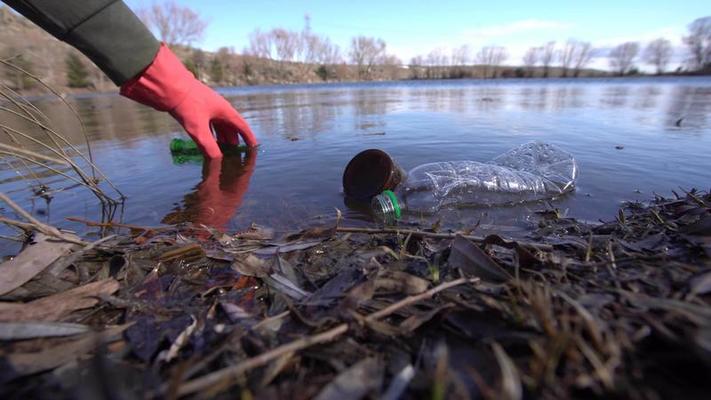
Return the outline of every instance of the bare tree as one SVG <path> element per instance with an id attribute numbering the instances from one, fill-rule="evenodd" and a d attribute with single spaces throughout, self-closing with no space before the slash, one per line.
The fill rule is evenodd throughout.
<path id="1" fill-rule="evenodd" d="M 445 54 L 443 49 L 438 47 L 438 48 L 432 50 L 426 57 L 425 62 L 428 67 L 427 72 L 427 77 L 431 79 L 439 79 L 444 78 L 444 71 L 448 62 L 448 58 Z"/>
<path id="2" fill-rule="evenodd" d="M 137 13 L 147 26 L 156 32 L 162 41 L 170 45 L 178 45 L 189 46 L 193 43 L 202 39 L 205 30 L 208 24 L 199 14 L 190 8 L 181 6 L 173 1 L 168 1 L 160 4 L 156 3 L 147 8 L 139 9 Z"/>
<path id="3" fill-rule="evenodd" d="M 422 66 L 426 63 L 424 59 L 421 55 L 419 55 L 412 58 L 408 66 L 411 74 L 411 78 L 415 79 L 419 79 L 423 77 L 421 74 L 422 70 Z"/>
<path id="4" fill-rule="evenodd" d="M 398 79 L 399 75 L 399 71 L 403 62 L 396 56 L 391 54 L 385 54 L 380 61 L 380 73 L 381 77 L 389 80 L 393 80 Z"/>
<path id="5" fill-rule="evenodd" d="M 610 51 L 609 56 L 609 62 L 612 69 L 620 75 L 624 75 L 630 72 L 634 65 L 635 58 L 637 57 L 639 50 L 639 44 L 636 42 L 627 42 L 619 45 Z"/>
<path id="6" fill-rule="evenodd" d="M 689 35 L 683 38 L 684 43 L 687 45 L 691 54 L 691 62 L 693 67 L 699 70 L 707 68 L 711 68 L 711 16 L 704 17 L 694 20 L 688 27 Z"/>
<path id="7" fill-rule="evenodd" d="M 549 77 L 550 70 L 550 66 L 554 60 L 555 54 L 555 41 L 550 41 L 542 47 L 541 63 L 543 67 L 543 77 L 545 78 Z"/>
<path id="8" fill-rule="evenodd" d="M 274 59 L 274 47 L 271 33 L 267 32 L 262 32 L 258 29 L 249 34 L 249 47 L 244 51 L 249 55 L 262 58 Z"/>
<path id="9" fill-rule="evenodd" d="M 563 48 L 559 50 L 558 57 L 562 70 L 562 76 L 567 77 L 570 69 L 573 63 L 577 47 L 577 41 L 570 39 L 563 45 Z"/>
<path id="10" fill-rule="evenodd" d="M 371 38 L 371 37 L 360 36 L 352 39 L 351 43 L 350 58 L 352 62 L 357 66 L 358 74 L 361 79 L 372 79 L 372 74 L 373 66 L 379 62 L 380 62 L 385 53 L 386 45 L 382 39 Z"/>
<path id="11" fill-rule="evenodd" d="M 573 76 L 578 77 L 582 69 L 586 67 L 590 62 L 592 58 L 593 54 L 593 48 L 591 42 L 577 42 L 577 48 L 574 57 L 574 67 Z"/>
<path id="12" fill-rule="evenodd" d="M 532 77 L 534 74 L 534 69 L 539 60 L 541 55 L 542 49 L 541 47 L 530 47 L 524 55 L 522 60 L 528 72 L 529 77 Z"/>
<path id="13" fill-rule="evenodd" d="M 672 51 L 671 42 L 663 38 L 659 38 L 649 43 L 645 49 L 643 56 L 647 63 L 654 66 L 657 74 L 662 74 L 669 63 Z"/>
<path id="14" fill-rule="evenodd" d="M 281 28 L 275 28 L 270 33 L 271 40 L 274 46 L 278 60 L 289 62 L 295 61 L 295 58 L 301 47 L 300 38 L 298 33 Z"/>
<path id="15" fill-rule="evenodd" d="M 489 77 L 493 78 L 497 77 L 499 66 L 507 59 L 508 55 L 506 49 L 500 46 L 485 46 L 477 54 L 476 58 L 478 63 L 484 65 L 484 77 Z"/>
<path id="16" fill-rule="evenodd" d="M 471 51 L 469 45 L 463 45 L 452 50 L 451 57 L 451 67 L 449 73 L 449 78 L 462 78 L 465 73 L 465 69 L 466 65 L 470 63 L 471 57 Z"/>
<path id="17" fill-rule="evenodd" d="M 454 66 L 463 66 L 467 65 L 470 61 L 471 57 L 471 51 L 469 46 L 465 44 L 452 50 L 451 59 L 451 64 Z"/>

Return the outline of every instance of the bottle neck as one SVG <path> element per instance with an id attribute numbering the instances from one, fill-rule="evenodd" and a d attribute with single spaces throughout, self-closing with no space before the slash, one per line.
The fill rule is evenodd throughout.
<path id="1" fill-rule="evenodd" d="M 381 221 L 387 225 L 396 223 L 401 218 L 402 210 L 402 204 L 391 190 L 386 190 L 372 199 L 371 203 L 371 207 L 377 220 Z"/>

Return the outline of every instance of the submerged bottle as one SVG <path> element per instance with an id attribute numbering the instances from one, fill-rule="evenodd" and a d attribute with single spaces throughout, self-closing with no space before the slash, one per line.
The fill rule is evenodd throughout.
<path id="1" fill-rule="evenodd" d="M 175 138 L 171 140 L 169 147 L 172 155 L 175 156 L 197 156 L 202 157 L 202 152 L 194 141 L 190 139 L 185 139 Z M 247 150 L 249 148 L 245 145 L 230 145 L 219 143 L 220 148 L 224 155 L 236 154 Z M 195 161 L 192 158 L 191 161 Z"/>
<path id="2" fill-rule="evenodd" d="M 433 213 L 443 207 L 460 206 L 481 206 L 504 205 L 551 198 L 573 190 L 578 171 L 576 161 L 569 153 L 554 145 L 537 141 L 524 144 L 509 151 L 486 163 L 471 161 L 438 162 L 421 165 L 409 171 L 403 183 L 394 191 L 386 190 L 372 199 L 371 206 L 377 218 L 387 223 L 392 223 L 399 218 L 404 210 L 426 213 Z"/>
<path id="3" fill-rule="evenodd" d="M 200 150 L 197 145 L 194 141 L 190 139 L 185 139 L 175 138 L 170 141 L 170 150 L 172 154 L 177 155 L 201 155 Z"/>

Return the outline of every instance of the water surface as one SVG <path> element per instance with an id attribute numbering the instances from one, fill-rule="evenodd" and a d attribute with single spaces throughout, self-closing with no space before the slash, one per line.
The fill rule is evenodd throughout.
<path id="1" fill-rule="evenodd" d="M 345 205 L 341 187 L 342 169 L 354 154 L 368 148 L 380 148 L 390 153 L 405 170 L 426 162 L 454 160 L 486 161 L 521 143 L 536 139 L 554 143 L 570 151 L 577 159 L 581 170 L 576 193 L 550 203 L 567 214 L 588 220 L 611 219 L 623 201 L 652 199 L 654 193 L 670 195 L 672 190 L 695 187 L 706 190 L 710 185 L 711 116 L 711 78 L 641 78 L 637 79 L 441 81 L 223 88 L 219 89 L 250 123 L 262 144 L 256 153 L 204 165 L 197 163 L 176 164 L 167 149 L 170 139 L 184 135 L 178 124 L 169 117 L 115 95 L 94 95 L 71 98 L 89 133 L 97 163 L 128 198 L 118 217 L 126 223 L 153 225 L 190 220 L 230 230 L 244 229 L 250 222 L 288 228 L 314 223 L 324 216 L 333 217 L 337 207 L 352 221 L 368 221 L 369 215 Z M 35 182 L 26 171 L 3 162 L 0 177 L 5 192 L 45 221 L 81 231 L 81 225 L 65 222 L 67 215 L 94 220 L 102 218 L 96 199 L 85 189 L 77 186 L 55 194 L 50 203 L 32 196 L 31 185 Z M 485 224 L 526 225 L 532 212 L 547 207 L 541 203 L 501 209 L 450 210 L 435 217 L 452 227 L 468 227 L 480 220 Z M 77 124 L 57 100 L 37 99 L 36 104 L 74 143 L 81 144 Z M 54 190 L 71 186 L 64 178 L 53 176 L 41 179 Z"/>

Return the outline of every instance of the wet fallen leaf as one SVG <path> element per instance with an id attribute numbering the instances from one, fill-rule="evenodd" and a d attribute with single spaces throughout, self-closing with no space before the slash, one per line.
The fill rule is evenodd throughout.
<path id="1" fill-rule="evenodd" d="M 499 344 L 494 342 L 492 346 L 493 351 L 501 371 L 501 392 L 499 398 L 507 400 L 518 400 L 522 398 L 522 388 L 520 376 L 514 363 Z"/>
<path id="2" fill-rule="evenodd" d="M 706 272 L 692 278 L 689 283 L 690 288 L 690 292 L 694 294 L 706 294 L 711 292 L 711 271 L 706 271 Z"/>
<path id="3" fill-rule="evenodd" d="M 62 256 L 67 254 L 78 245 L 54 240 L 40 233 L 36 233 L 34 242 L 23 249 L 21 253 L 14 258 L 1 264 L 0 265 L 0 295 L 3 295 L 21 286 L 43 271 L 52 263 Z"/>
<path id="4" fill-rule="evenodd" d="M 244 275 L 255 277 L 260 277 L 262 278 L 268 276 L 269 272 L 269 268 L 267 267 L 267 263 L 262 259 L 255 256 L 251 254 L 246 256 L 235 260 L 233 264 L 232 263 L 232 268 L 237 271 Z"/>
<path id="5" fill-rule="evenodd" d="M 233 236 L 237 239 L 248 240 L 269 240 L 273 239 L 275 235 L 275 231 L 273 229 L 264 227 L 256 224 L 252 224 L 248 230 L 238 233 Z"/>
<path id="6" fill-rule="evenodd" d="M 358 362 L 339 374 L 332 382 L 325 386 L 315 398 L 315 400 L 358 400 L 364 397 L 369 393 L 379 388 L 382 377 L 382 364 L 375 358 L 367 358 Z"/>
<path id="7" fill-rule="evenodd" d="M 395 375 L 388 388 L 382 396 L 380 400 L 396 400 L 400 399 L 402 395 L 407 388 L 411 381 L 415 375 L 414 367 L 410 364 L 408 364 L 396 375 Z"/>
<path id="8" fill-rule="evenodd" d="M 270 243 L 268 247 L 264 247 L 260 249 L 254 251 L 253 253 L 257 255 L 274 255 L 278 253 L 287 253 L 295 251 L 304 250 L 311 248 L 318 245 L 322 243 L 322 240 L 311 240 L 313 241 L 308 241 L 292 243 L 287 242 L 279 243 Z"/>
<path id="9" fill-rule="evenodd" d="M 6 359 L 11 369 L 0 373 L 0 382 L 6 382 L 15 378 L 55 368 L 72 361 L 95 348 L 102 343 L 114 341 L 120 338 L 120 334 L 130 326 L 130 324 L 113 327 L 98 333 L 89 333 L 76 340 L 64 343 L 60 346 L 53 346 L 39 352 L 25 353 L 12 353 L 7 355 Z"/>
<path id="10" fill-rule="evenodd" d="M 454 306 L 453 304 L 445 304 L 435 308 L 426 312 L 413 315 L 404 320 L 400 325 L 401 329 L 406 332 L 413 332 L 422 325 L 429 321 L 442 311 L 446 309 L 450 308 Z"/>
<path id="11" fill-rule="evenodd" d="M 474 277 L 479 277 L 485 280 L 497 282 L 508 281 L 511 277 L 505 270 L 482 250 L 470 240 L 466 239 L 461 236 L 457 236 L 452 242 L 452 250 L 449 258 L 449 262 L 452 267 L 461 269 L 467 276 Z"/>
<path id="12" fill-rule="evenodd" d="M 220 306 L 227 315 L 229 319 L 233 322 L 237 322 L 244 319 L 252 317 L 251 315 L 241 307 L 235 304 L 227 302 L 220 302 Z"/>
<path id="13" fill-rule="evenodd" d="M 428 281 L 408 273 L 400 271 L 385 271 L 377 277 L 376 284 L 376 289 L 383 291 L 400 293 L 404 293 L 409 295 L 418 294 L 426 291 L 429 285 Z"/>
<path id="14" fill-rule="evenodd" d="M 45 337 L 53 337 L 70 336 L 88 332 L 91 329 L 87 326 L 82 324 L 47 322 L 0 322 L 0 340 L 15 340 L 36 338 Z"/>
<path id="15" fill-rule="evenodd" d="M 173 342 L 170 347 L 170 348 L 159 353 L 157 357 L 157 361 L 161 361 L 168 362 L 172 361 L 177 356 L 180 351 L 188 342 L 191 336 L 195 331 L 197 327 L 197 319 L 191 315 L 192 323 L 185 328 L 177 337 Z"/>
<path id="16" fill-rule="evenodd" d="M 102 281 L 95 282 L 60 293 L 26 303 L 0 303 L 0 321 L 10 321 L 14 322 L 23 321 L 58 321 L 74 311 L 91 307 L 98 303 L 100 295 L 111 295 L 119 289 L 119 284 L 113 277 Z"/>

